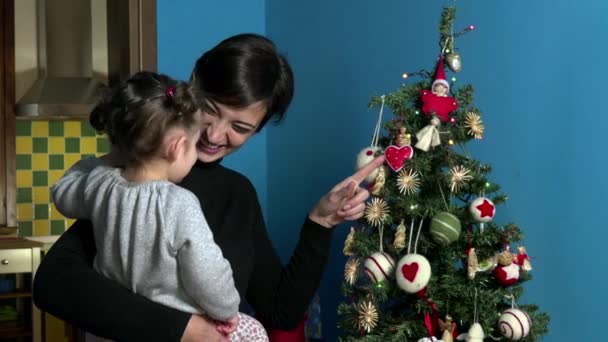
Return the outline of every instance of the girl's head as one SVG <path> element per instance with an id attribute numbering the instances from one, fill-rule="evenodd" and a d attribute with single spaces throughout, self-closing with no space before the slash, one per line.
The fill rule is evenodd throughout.
<path id="1" fill-rule="evenodd" d="M 164 159 L 170 161 L 170 180 L 174 181 L 183 178 L 189 171 L 196 160 L 196 144 L 200 135 L 200 100 L 202 96 L 194 93 L 193 88 L 186 83 L 174 80 L 166 76 L 150 72 L 138 72 L 125 82 L 110 90 L 94 108 L 90 116 L 91 125 L 98 131 L 107 134 L 113 147 L 117 149 L 127 165 L 136 166 L 155 159 Z"/>
<path id="2" fill-rule="evenodd" d="M 273 42 L 262 36 L 254 34 L 241 34 L 226 39 L 200 57 L 196 64 L 192 74 L 192 83 L 205 94 L 208 109 L 203 112 L 201 138 L 198 147 L 198 156 L 201 161 L 208 162 L 217 160 L 234 151 L 244 144 L 249 138 L 262 129 L 265 124 L 272 119 L 278 122 L 282 119 L 293 97 L 294 84 L 292 71 L 284 56 L 278 53 Z"/>

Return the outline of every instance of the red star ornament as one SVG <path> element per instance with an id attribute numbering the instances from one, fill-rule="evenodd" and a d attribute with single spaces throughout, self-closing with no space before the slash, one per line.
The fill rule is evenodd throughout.
<path id="1" fill-rule="evenodd" d="M 492 201 L 484 197 L 480 197 L 471 202 L 469 208 L 470 212 L 473 217 L 477 222 L 484 223 L 489 221 L 493 219 L 495 215 L 496 207 Z"/>
<path id="2" fill-rule="evenodd" d="M 518 281 L 520 273 L 520 268 L 516 263 L 512 263 L 507 266 L 500 266 L 496 267 L 494 271 L 496 279 L 500 283 L 505 286 L 509 286 L 514 284 Z"/>

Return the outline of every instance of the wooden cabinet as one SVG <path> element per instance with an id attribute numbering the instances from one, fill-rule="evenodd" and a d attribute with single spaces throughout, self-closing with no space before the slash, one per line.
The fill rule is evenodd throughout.
<path id="1" fill-rule="evenodd" d="M 0 0 L 0 7 L 0 235 L 15 229 L 17 225 L 16 210 L 15 161 L 15 118 L 14 111 L 15 97 L 14 34 L 14 0 Z"/>
<path id="2" fill-rule="evenodd" d="M 27 341 L 38 342 L 42 341 L 41 324 L 42 317 L 40 311 L 34 304 L 32 298 L 32 285 L 35 274 L 40 262 L 42 243 L 27 240 L 20 238 L 2 238 L 0 242 L 0 281 L 14 284 L 14 286 L 2 287 L 4 292 L 0 292 L 0 307 L 16 312 L 14 319 L 6 319 L 0 322 L 0 341 Z"/>

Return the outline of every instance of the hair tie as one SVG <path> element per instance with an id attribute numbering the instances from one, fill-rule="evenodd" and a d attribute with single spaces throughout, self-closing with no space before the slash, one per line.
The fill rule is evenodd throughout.
<path id="1" fill-rule="evenodd" d="M 165 95 L 169 100 L 173 100 L 174 96 L 175 88 L 176 87 L 170 86 L 166 89 L 165 94 Z"/>

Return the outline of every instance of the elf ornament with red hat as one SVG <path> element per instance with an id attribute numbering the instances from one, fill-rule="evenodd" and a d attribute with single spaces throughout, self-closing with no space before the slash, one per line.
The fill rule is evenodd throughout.
<path id="1" fill-rule="evenodd" d="M 421 99 L 423 103 L 422 111 L 428 116 L 432 116 L 430 124 L 419 131 L 416 135 L 418 141 L 416 147 L 426 152 L 431 147 L 439 145 L 440 141 L 438 129 L 440 123 L 448 121 L 449 114 L 458 108 L 458 104 L 456 100 L 448 95 L 450 87 L 446 79 L 444 68 L 444 63 L 443 56 L 440 54 L 437 66 L 436 74 L 430 90 L 425 89 L 421 91 Z"/>

